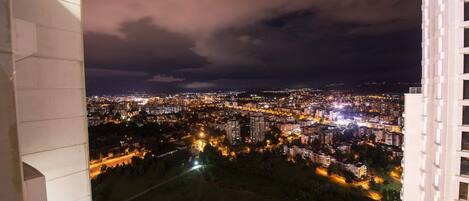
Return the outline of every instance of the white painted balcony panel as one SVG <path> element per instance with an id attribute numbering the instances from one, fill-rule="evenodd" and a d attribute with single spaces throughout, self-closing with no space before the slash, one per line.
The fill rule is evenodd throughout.
<path id="1" fill-rule="evenodd" d="M 81 17 L 81 10 L 80 5 L 72 1 L 52 0 L 13 0 L 13 9 L 14 17 L 35 23 L 39 25 L 77 32 L 81 32 L 82 26 L 80 21 Z"/>
<path id="2" fill-rule="evenodd" d="M 46 182 L 47 190 L 48 201 L 65 201 L 88 200 L 92 199 L 84 199 L 91 194 L 89 187 L 89 175 L 87 171 L 83 171 L 78 173 L 66 176 L 52 181 Z"/>
<path id="3" fill-rule="evenodd" d="M 76 117 L 78 118 L 59 119 L 42 121 L 24 122 L 19 125 L 19 137 L 22 155 L 43 151 L 50 150 L 82 143 L 87 143 L 86 126 L 86 117 Z"/>
<path id="4" fill-rule="evenodd" d="M 29 56 L 37 52 L 37 36 L 36 25 L 33 23 L 19 19 L 15 19 L 14 21 L 15 33 L 15 60 L 19 60 Z"/>
<path id="5" fill-rule="evenodd" d="M 86 148 L 87 144 L 81 144 L 79 145 L 73 146 L 54 150 L 25 155 L 22 157 L 24 162 L 29 164 L 34 167 L 44 175 L 47 182 L 57 179 L 61 177 L 83 171 L 88 169 L 88 161 L 86 155 L 88 154 Z"/>
<path id="6" fill-rule="evenodd" d="M 17 94 L 18 110 L 19 118 L 20 122 L 45 120 L 85 116 L 84 89 L 54 89 L 52 90 L 18 90 Z"/>
<path id="7" fill-rule="evenodd" d="M 31 57 L 16 63 L 16 87 L 19 88 L 84 88 L 84 75 L 82 62 L 50 59 Z"/>
<path id="8" fill-rule="evenodd" d="M 58 59 L 63 59 L 72 60 L 83 61 L 83 50 L 82 37 L 81 33 L 76 33 L 70 32 L 38 26 L 37 29 L 38 51 L 35 55 L 42 57 L 46 57 Z"/>

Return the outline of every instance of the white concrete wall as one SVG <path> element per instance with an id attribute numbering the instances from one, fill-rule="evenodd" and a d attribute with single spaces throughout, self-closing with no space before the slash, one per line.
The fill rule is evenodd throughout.
<path id="1" fill-rule="evenodd" d="M 17 131 L 16 110 L 14 84 L 14 57 L 12 49 L 12 36 L 11 32 L 12 28 L 11 7 L 11 0 L 0 0 L 0 159 L 1 165 L 0 170 L 0 200 L 17 201 L 22 201 L 22 172 L 21 163 L 19 155 L 19 151 Z"/>
<path id="2" fill-rule="evenodd" d="M 465 27 L 469 27 L 467 22 L 463 22 L 464 6 L 464 0 L 422 0 L 422 27 L 423 31 L 422 38 L 422 102 L 423 108 L 422 119 L 422 135 L 420 156 L 409 153 L 404 153 L 410 158 L 405 158 L 405 165 L 409 161 L 417 160 L 409 157 L 420 157 L 421 162 L 420 169 L 422 174 L 419 184 L 421 190 L 420 197 L 421 201 L 453 201 L 458 200 L 459 185 L 460 181 L 468 183 L 469 179 L 464 176 L 460 176 L 460 160 L 461 156 L 469 157 L 469 153 L 461 151 L 461 132 L 469 130 L 468 126 L 462 125 L 462 105 L 469 105 L 469 101 L 462 99 L 463 89 L 463 80 L 469 80 L 469 75 L 463 73 L 463 54 L 469 54 L 469 48 L 463 48 L 463 32 Z M 405 188 L 404 186 L 404 201 L 415 201 L 405 198 Z M 408 142 L 406 142 L 406 152 L 412 152 L 407 150 Z"/>
<path id="3" fill-rule="evenodd" d="M 420 169 L 422 162 L 421 148 L 422 144 L 422 131 L 423 115 L 422 94 L 405 94 L 404 127 L 404 156 L 402 165 L 404 169 L 403 176 L 403 181 L 402 196 L 403 200 L 416 201 L 420 201 L 421 197 L 420 182 L 422 178 Z"/>
<path id="4" fill-rule="evenodd" d="M 23 174 L 24 180 L 23 185 L 23 189 L 25 197 L 24 196 L 24 201 L 47 201 L 47 197 L 46 184 L 45 179 L 43 174 L 41 173 L 36 169 L 29 165 L 25 163 L 24 162 L 22 166 L 23 168 Z"/>
<path id="5" fill-rule="evenodd" d="M 77 0 L 13 0 L 13 12 L 15 27 L 17 57 L 16 62 L 16 91 L 18 107 L 18 121 L 19 141 L 22 159 L 45 175 L 48 201 L 64 201 L 91 200 L 89 174 L 88 143 L 86 119 L 85 91 L 83 61 L 83 43 L 81 17 L 81 2 Z"/>

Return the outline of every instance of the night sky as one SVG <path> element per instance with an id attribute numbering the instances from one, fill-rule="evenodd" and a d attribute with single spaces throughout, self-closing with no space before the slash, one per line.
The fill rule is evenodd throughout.
<path id="1" fill-rule="evenodd" d="M 169 92 L 226 90 L 237 89 L 262 89 L 308 87 L 316 87 L 333 83 L 343 83 L 350 85 L 374 81 L 399 82 L 419 82 L 421 53 L 420 0 L 84 0 L 85 62 L 87 89 L 87 94 L 110 94 L 134 92 L 164 93 Z"/>

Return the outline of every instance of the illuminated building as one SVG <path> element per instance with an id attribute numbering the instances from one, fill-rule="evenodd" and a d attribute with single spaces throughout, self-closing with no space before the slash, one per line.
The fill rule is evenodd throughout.
<path id="1" fill-rule="evenodd" d="M 320 140 L 322 145 L 331 145 L 333 144 L 334 134 L 335 133 L 328 131 L 324 131 L 326 132 L 321 132 L 320 135 Z"/>
<path id="2" fill-rule="evenodd" d="M 225 127 L 226 135 L 227 138 L 230 143 L 233 144 L 241 139 L 240 128 L 239 122 L 236 120 L 229 120 L 226 125 Z"/>
<path id="3" fill-rule="evenodd" d="M 0 137 L 0 157 L 2 164 L 0 175 L 0 201 L 91 201 L 88 151 L 88 140 L 86 120 L 82 22 L 81 24 L 81 1 L 71 0 L 0 0 Z"/>
<path id="4" fill-rule="evenodd" d="M 385 134 L 383 130 L 381 129 L 375 129 L 372 131 L 375 136 L 375 142 L 380 143 L 384 143 L 385 139 Z"/>
<path id="5" fill-rule="evenodd" d="M 352 173 L 355 177 L 360 178 L 366 177 L 367 175 L 367 166 L 363 164 L 344 164 L 345 169 Z"/>
<path id="6" fill-rule="evenodd" d="M 300 136 L 300 140 L 302 144 L 307 144 L 311 143 L 314 138 L 310 135 L 312 134 L 303 134 Z"/>
<path id="7" fill-rule="evenodd" d="M 264 141 L 265 137 L 265 130 L 266 130 L 265 126 L 265 122 L 264 117 L 260 114 L 254 114 L 250 116 L 250 131 L 251 139 L 253 143 L 259 143 Z"/>
<path id="8" fill-rule="evenodd" d="M 293 133 L 301 133 L 301 129 L 299 124 L 282 124 L 280 125 L 280 129 L 282 133 L 282 134 L 291 135 Z"/>
<path id="9" fill-rule="evenodd" d="M 333 161 L 334 159 L 330 156 L 325 154 L 319 153 L 320 154 L 314 153 L 310 155 L 310 158 L 313 163 L 315 163 L 319 164 L 323 167 L 329 167 Z"/>
<path id="10" fill-rule="evenodd" d="M 461 0 L 422 0 L 422 27 L 423 31 L 422 52 L 422 89 L 413 88 L 405 97 L 405 116 L 403 175 L 403 187 L 401 195 L 404 201 L 445 201 L 468 200 L 469 168 L 469 90 L 469 54 L 469 31 L 468 27 L 469 13 L 469 2 Z"/>

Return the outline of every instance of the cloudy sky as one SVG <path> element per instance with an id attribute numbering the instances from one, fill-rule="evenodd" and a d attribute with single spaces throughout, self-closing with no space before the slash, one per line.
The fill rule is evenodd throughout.
<path id="1" fill-rule="evenodd" d="M 370 81 L 417 82 L 420 78 L 420 0 L 199 0 L 84 0 L 85 60 L 88 94 L 139 92 L 166 92 L 231 89 L 300 87 L 317 86 L 333 83 L 357 84 Z"/>

